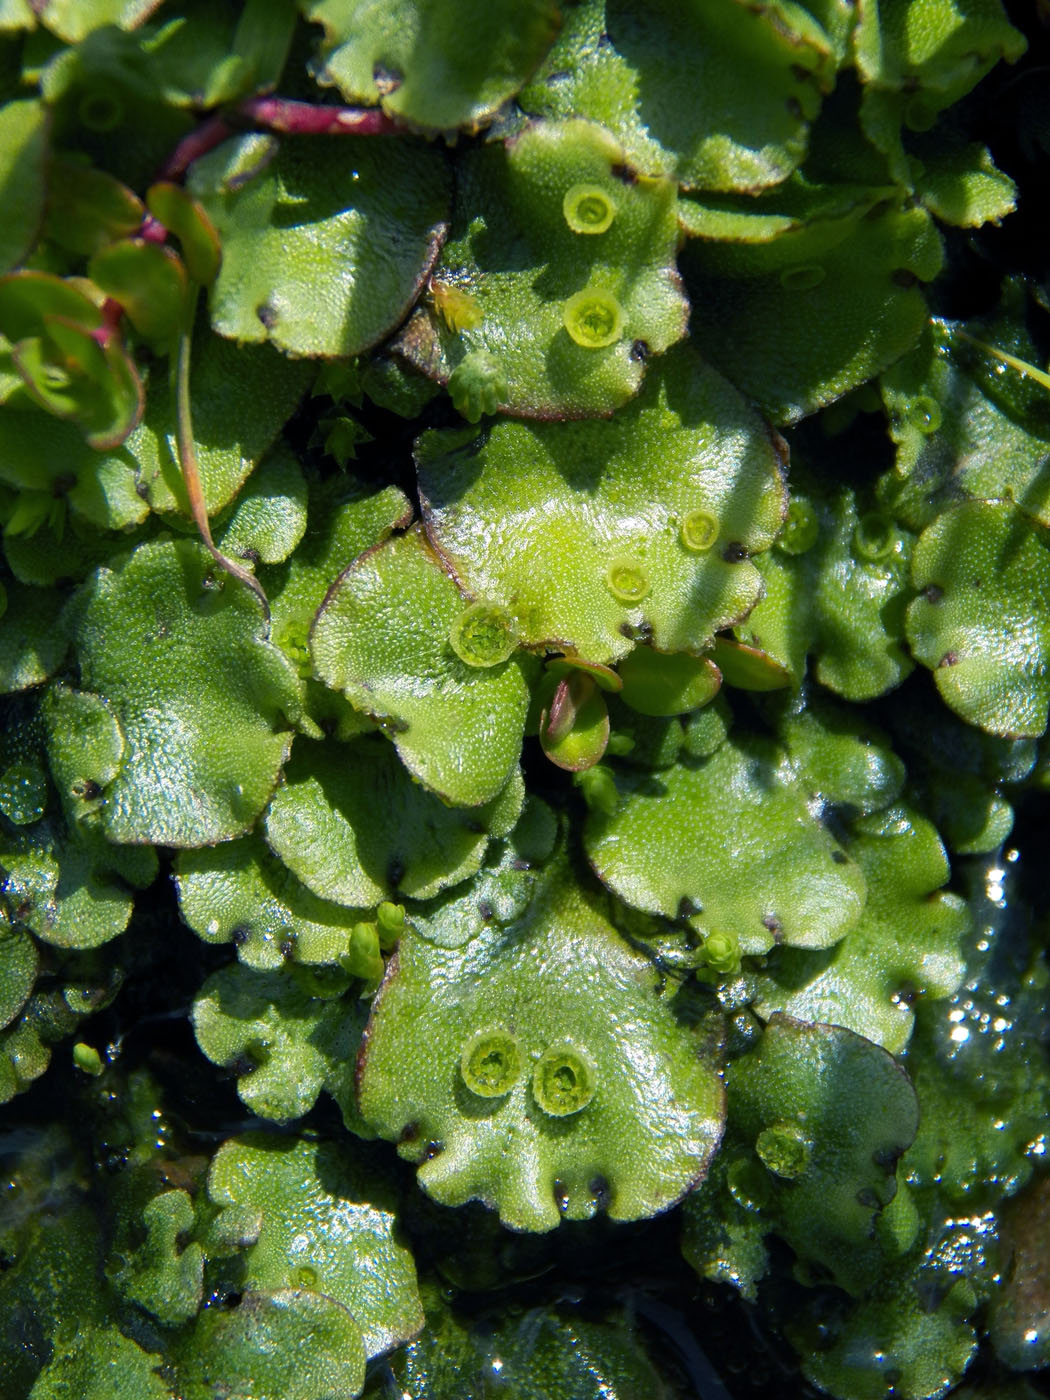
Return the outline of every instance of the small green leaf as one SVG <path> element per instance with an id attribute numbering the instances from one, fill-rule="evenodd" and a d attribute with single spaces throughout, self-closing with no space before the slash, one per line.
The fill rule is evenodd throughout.
<path id="1" fill-rule="evenodd" d="M 222 244 L 223 261 L 210 298 L 212 322 L 219 334 L 244 342 L 268 342 L 296 356 L 340 356 L 360 353 L 385 337 L 403 319 L 429 273 L 445 235 L 448 196 L 446 167 L 437 153 L 410 141 L 384 142 L 368 137 L 290 137 L 281 142 L 262 171 L 246 181 L 244 171 L 260 158 L 260 145 L 272 138 L 250 135 L 228 142 L 193 164 L 189 188 L 214 224 Z M 315 288 L 323 283 L 329 292 L 318 301 Z"/>
<path id="2" fill-rule="evenodd" d="M 638 646 L 623 659 L 618 668 L 623 683 L 622 701 L 641 714 L 657 717 L 684 714 L 708 704 L 718 692 L 721 684 L 721 675 L 713 660 L 707 657 L 700 658 L 684 653 L 664 653 L 649 647 Z"/>
<path id="3" fill-rule="evenodd" d="M 218 234 L 199 203 L 189 197 L 183 188 L 170 182 L 161 182 L 151 186 L 146 195 L 146 202 L 151 214 L 167 229 L 179 239 L 184 263 L 192 281 L 203 286 L 211 286 L 218 274 L 221 258 L 221 249 Z"/>
<path id="4" fill-rule="evenodd" d="M 364 1117 L 419 1167 L 419 1183 L 446 1206 L 481 1198 L 514 1230 L 553 1230 L 561 1218 L 585 1219 L 604 1207 L 614 1220 L 636 1219 L 668 1208 L 703 1176 L 721 1133 L 721 1091 L 717 1073 L 701 1057 L 701 1044 L 657 995 L 657 971 L 612 929 L 604 900 L 584 892 L 563 873 L 552 875 L 522 921 L 504 929 L 488 928 L 461 948 L 440 948 L 407 931 L 373 1011 L 359 1066 L 360 1103 Z M 474 1065 L 467 1051 L 509 1045 L 508 1033 L 521 1050 L 503 1056 L 501 1094 L 471 1092 Z"/>
<path id="5" fill-rule="evenodd" d="M 236 841 L 178 854 L 175 867 L 181 917 L 205 942 L 234 943 L 240 961 L 258 970 L 274 970 L 288 961 L 336 966 L 348 947 L 351 931 L 363 911 L 353 911 L 321 899 L 304 886 L 277 860 L 256 835 Z"/>
<path id="6" fill-rule="evenodd" d="M 920 593 L 908 610 L 908 639 L 917 658 L 932 670 L 942 698 L 958 715 L 996 735 L 1038 737 L 1046 728 L 1050 689 L 1050 558 L 1044 532 L 1010 502 L 971 501 L 944 512 L 920 535 L 912 561 L 913 583 Z"/>
<path id="7" fill-rule="evenodd" d="M 718 629 L 744 616 L 758 597 L 758 573 L 748 557 L 768 547 L 781 521 L 783 493 L 778 452 L 766 428 L 734 390 L 685 349 L 668 355 L 650 374 L 642 395 L 610 421 L 540 424 L 498 423 L 480 438 L 470 431 L 425 433 L 416 447 L 425 528 L 466 591 L 515 614 L 525 644 L 571 649 L 579 659 L 610 664 L 626 654 L 640 635 L 665 651 L 698 651 Z M 683 522 L 698 509 L 719 520 L 717 543 L 701 552 L 682 539 Z M 507 482 L 514 482 L 509 515 Z"/>
<path id="8" fill-rule="evenodd" d="M 142 202 L 127 186 L 104 171 L 69 160 L 54 158 L 49 167 L 49 200 L 46 214 L 45 231 L 50 241 L 88 258 L 109 243 L 132 236 L 138 232 L 145 212 Z"/>
<path id="9" fill-rule="evenodd" d="M 462 126 L 472 131 L 487 123 L 533 72 L 556 33 L 560 20 L 559 6 L 548 0 L 363 0 L 300 0 L 299 6 L 306 18 L 323 26 L 325 34 L 316 66 L 320 82 L 337 85 L 347 102 L 377 105 L 412 127 L 445 133 Z"/>
<path id="10" fill-rule="evenodd" d="M 332 1298 L 304 1289 L 288 1289 L 271 1292 L 247 1292 L 235 1308 L 205 1308 L 180 1348 L 180 1391 L 185 1400 L 214 1400 L 217 1391 L 258 1400 L 314 1400 L 321 1395 L 337 1400 L 352 1400 L 364 1387 L 366 1358 L 360 1328 L 349 1312 Z"/>
<path id="11" fill-rule="evenodd" d="M 768 1218 L 801 1258 L 818 1262 L 832 1271 L 841 1285 L 854 1292 L 863 1291 L 870 1278 L 870 1265 L 865 1256 L 874 1212 L 892 1200 L 896 1190 L 895 1163 L 916 1136 L 919 1104 L 908 1078 L 887 1052 L 842 1027 L 805 1023 L 778 1014 L 772 1017 L 756 1049 L 732 1063 L 727 1072 L 728 1101 L 735 1133 L 753 1148 L 769 1175 Z"/>
<path id="12" fill-rule="evenodd" d="M 246 1106 L 261 1117 L 281 1121 L 298 1118 L 310 1110 L 328 1080 L 337 1081 L 341 1066 L 356 1054 L 363 1020 L 339 997 L 316 997 L 295 968 L 262 972 L 235 963 L 220 969 L 205 981 L 194 1002 L 192 1016 L 194 1032 L 202 1052 L 214 1063 L 236 1071 L 238 1093 Z M 344 989 L 350 980 L 340 972 L 333 979 L 336 992 Z"/>
<path id="13" fill-rule="evenodd" d="M 478 602 L 470 606 L 417 528 L 364 554 L 332 585 L 314 623 L 310 642 L 315 674 L 328 685 L 341 690 L 355 706 L 390 728 L 396 749 L 412 776 L 450 803 L 475 806 L 490 800 L 504 787 L 519 760 L 528 699 L 521 661 L 511 655 L 516 643 L 514 618 Z"/>
<path id="14" fill-rule="evenodd" d="M 373 908 L 380 900 L 406 896 L 425 900 L 478 871 L 492 832 L 503 836 L 516 822 L 525 791 L 516 771 L 503 792 L 483 808 L 452 808 L 414 783 L 389 742 L 380 736 L 368 736 L 337 748 L 300 742 L 266 818 L 267 841 L 286 864 L 314 894 L 352 908 Z"/>
<path id="15" fill-rule="evenodd" d="M 188 301 L 188 287 L 185 268 L 175 253 L 165 246 L 140 239 L 126 239 L 105 246 L 93 255 L 89 264 L 89 273 L 94 282 L 108 295 L 120 303 L 139 334 L 162 349 L 168 349 L 184 323 Z"/>
<path id="16" fill-rule="evenodd" d="M 839 941 L 858 920 L 864 905 L 864 874 L 810 812 L 807 791 L 783 760 L 783 752 L 765 741 L 726 741 L 704 762 L 681 763 L 661 773 L 657 783 L 646 773 L 616 775 L 622 802 L 612 815 L 591 811 L 585 827 L 584 846 L 598 875 L 620 898 L 638 908 L 674 919 L 692 913 L 695 925 L 706 933 L 733 933 L 745 954 L 765 953 L 778 942 L 806 948 L 825 948 Z"/>
<path id="17" fill-rule="evenodd" d="M 249 829 L 268 801 L 290 746 L 289 726 L 301 707 L 301 684 L 282 652 L 261 637 L 259 602 L 239 584 L 216 573 L 208 552 L 191 541 L 162 541 L 142 545 L 117 568 L 97 573 L 77 606 L 73 630 L 79 650 L 82 682 L 108 702 L 127 743 L 120 771 L 106 787 L 101 822 L 111 840 L 193 846 L 229 839 Z M 163 744 L 157 740 L 159 715 L 164 715 Z"/>
<path id="18" fill-rule="evenodd" d="M 959 896 L 943 890 L 950 873 L 943 847 L 933 826 L 914 810 L 900 806 L 859 821 L 847 848 L 865 874 L 868 898 L 860 920 L 828 954 L 785 948 L 772 952 L 766 971 L 759 977 L 755 1007 L 765 1017 L 778 1010 L 798 1019 L 827 1022 L 848 1028 L 899 1055 L 911 1037 L 916 999 L 949 997 L 959 986 L 966 968 L 959 942 L 973 924 L 967 905 Z"/>
<path id="19" fill-rule="evenodd" d="M 397 1195 L 390 1182 L 367 1161 L 332 1143 L 257 1133 L 226 1141 L 213 1158 L 208 1175 L 208 1196 L 224 1211 L 259 1211 L 262 1222 L 259 1235 L 243 1254 L 243 1287 L 255 1291 L 301 1288 L 323 1295 L 345 1306 L 361 1329 L 366 1353 L 370 1359 L 410 1339 L 424 1324 L 412 1255 L 397 1234 Z"/>
<path id="20" fill-rule="evenodd" d="M 624 151 L 604 128 L 582 121 L 535 123 L 505 145 L 484 146 L 461 159 L 452 229 L 431 283 L 472 299 L 471 323 L 442 311 L 443 301 L 419 308 L 397 340 L 397 348 L 413 365 L 449 388 L 458 407 L 472 421 L 495 410 L 545 419 L 608 414 L 638 392 L 649 353 L 660 353 L 683 337 L 687 309 L 674 266 L 677 231 L 674 188 L 669 181 L 620 176 L 626 169 Z M 565 222 L 563 197 L 582 181 L 601 189 L 618 210 L 609 228 L 598 236 L 579 235 Z"/>
<path id="21" fill-rule="evenodd" d="M 48 151 L 49 117 L 45 105 L 34 98 L 7 102 L 0 109 L 0 206 L 5 211 L 0 226 L 0 272 L 5 272 L 21 263 L 32 248 L 44 217 L 46 159 Z"/>

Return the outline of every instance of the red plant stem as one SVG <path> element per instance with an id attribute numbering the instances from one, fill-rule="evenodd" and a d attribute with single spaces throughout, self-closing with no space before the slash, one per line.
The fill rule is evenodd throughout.
<path id="1" fill-rule="evenodd" d="M 235 109 L 236 117 L 269 130 L 287 134 L 374 135 L 395 133 L 403 128 L 378 108 L 333 107 L 269 96 L 246 99 Z"/>
<path id="2" fill-rule="evenodd" d="M 235 132 L 224 115 L 214 114 L 207 118 L 194 130 L 180 140 L 156 177 L 158 181 L 181 181 L 192 163 L 215 148 Z"/>

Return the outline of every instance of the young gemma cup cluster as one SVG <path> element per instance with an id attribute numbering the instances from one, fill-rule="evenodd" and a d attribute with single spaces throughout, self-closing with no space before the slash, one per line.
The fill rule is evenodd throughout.
<path id="1" fill-rule="evenodd" d="M 7 1400 L 758 1400 L 769 1395 L 875 1400 L 1032 1400 L 1050 1359 L 1050 984 L 1044 880 L 1050 781 L 1050 33 L 1040 6 L 990 0 L 0 0 L 0 1398 Z"/>

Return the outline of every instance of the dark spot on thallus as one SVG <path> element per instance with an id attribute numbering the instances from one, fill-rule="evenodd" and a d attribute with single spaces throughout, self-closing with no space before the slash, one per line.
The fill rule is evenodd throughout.
<path id="1" fill-rule="evenodd" d="M 431 1160 L 439 1155 L 443 1149 L 443 1144 L 437 1141 L 432 1140 L 427 1144 L 424 1155 L 425 1160 Z"/>
<path id="2" fill-rule="evenodd" d="M 250 930 L 244 926 L 238 926 L 232 931 L 231 940 L 235 947 L 240 947 L 249 941 L 250 935 Z"/>
<path id="3" fill-rule="evenodd" d="M 601 1210 L 606 1210 L 610 1204 L 611 1193 L 608 1181 L 601 1175 L 596 1175 L 589 1184 L 588 1189 L 594 1200 L 596 1207 Z"/>
<path id="4" fill-rule="evenodd" d="M 277 320 L 277 311 L 269 304 L 265 302 L 256 307 L 255 312 L 257 318 L 267 330 L 272 329 Z"/>
<path id="5" fill-rule="evenodd" d="M 923 596 L 928 603 L 932 605 L 939 604 L 942 600 L 944 595 L 944 591 L 942 587 L 936 584 L 929 584 L 923 591 Z"/>
<path id="6" fill-rule="evenodd" d="M 630 358 L 635 361 L 642 364 L 646 363 L 650 355 L 650 348 L 647 342 L 641 339 L 638 339 L 633 342 L 630 352 Z"/>
<path id="7" fill-rule="evenodd" d="M 610 166 L 610 175 L 627 185 L 634 185 L 637 181 L 637 173 L 625 164 L 619 163 Z"/>
<path id="8" fill-rule="evenodd" d="M 54 479 L 51 486 L 52 495 L 58 499 L 68 493 L 77 483 L 77 477 L 73 474 L 66 473 L 59 476 Z"/>
<path id="9" fill-rule="evenodd" d="M 887 1174 L 892 1174 L 902 1153 L 901 1148 L 881 1148 L 875 1151 L 872 1158 L 874 1164 Z"/>
<path id="10" fill-rule="evenodd" d="M 493 918 L 494 912 L 492 906 L 488 901 L 483 900 L 479 902 L 477 907 L 478 913 L 484 922 L 490 922 Z"/>
<path id="11" fill-rule="evenodd" d="M 553 1196 L 556 1204 L 559 1211 L 563 1213 L 567 1211 L 569 1202 L 568 1192 L 564 1182 L 557 1178 L 553 1183 Z"/>
<path id="12" fill-rule="evenodd" d="M 832 860 L 837 864 L 842 865 L 848 863 L 848 856 L 841 850 L 836 849 L 832 851 L 831 856 Z"/>
<path id="13" fill-rule="evenodd" d="M 280 946 L 279 950 L 282 958 L 288 960 L 292 958 L 294 951 L 294 944 L 292 940 L 285 940 Z"/>
<path id="14" fill-rule="evenodd" d="M 747 558 L 747 551 L 745 547 L 738 542 L 732 542 L 727 544 L 722 553 L 723 560 L 728 563 L 737 563 Z"/>
<path id="15" fill-rule="evenodd" d="M 856 1199 L 859 1204 L 866 1208 L 877 1209 L 880 1203 L 876 1194 L 870 1187 L 864 1187 L 857 1191 L 856 1195 Z"/>
<path id="16" fill-rule="evenodd" d="M 548 86 L 553 86 L 566 81 L 573 75 L 567 70 L 559 70 L 548 75 L 545 81 Z"/>
<path id="17" fill-rule="evenodd" d="M 403 862 L 395 857 L 390 862 L 387 869 L 387 880 L 391 887 L 396 890 L 404 876 L 405 870 Z"/>
<path id="18" fill-rule="evenodd" d="M 246 1055 L 242 1054 L 236 1056 L 227 1063 L 226 1067 L 230 1074 L 239 1078 L 252 1073 L 257 1067 L 256 1063 Z"/>
<path id="19" fill-rule="evenodd" d="M 625 622 L 619 625 L 619 631 L 621 635 L 630 640 L 635 640 L 635 630 L 634 625 L 629 622 Z"/>
<path id="20" fill-rule="evenodd" d="M 783 927 L 781 922 L 778 917 L 772 914 L 768 914 L 762 917 L 762 924 L 766 930 L 772 934 L 775 942 L 780 942 L 783 937 Z"/>
<path id="21" fill-rule="evenodd" d="M 398 1140 L 400 1144 L 407 1144 L 413 1142 L 419 1136 L 419 1124 L 413 1121 L 405 1125 L 400 1134 Z"/>
<path id="22" fill-rule="evenodd" d="M 800 102 L 793 95 L 786 100 L 786 107 L 788 112 L 793 119 L 797 121 L 802 119 L 803 115 L 803 110 Z"/>
<path id="23" fill-rule="evenodd" d="M 94 779 L 82 779 L 74 782 L 71 787 L 72 796 L 84 801 L 95 801 L 101 794 L 101 787 Z"/>
<path id="24" fill-rule="evenodd" d="M 677 908 L 677 917 L 681 919 L 686 919 L 696 911 L 693 902 L 689 897 L 683 896 L 679 901 Z"/>
<path id="25" fill-rule="evenodd" d="M 895 286 L 904 289 L 909 289 L 915 286 L 918 281 L 916 274 L 907 268 L 900 268 L 895 270 L 891 275 L 891 280 Z"/>
<path id="26" fill-rule="evenodd" d="M 948 667 L 955 666 L 959 661 L 958 653 L 951 651 L 945 653 L 938 663 L 939 667 Z"/>

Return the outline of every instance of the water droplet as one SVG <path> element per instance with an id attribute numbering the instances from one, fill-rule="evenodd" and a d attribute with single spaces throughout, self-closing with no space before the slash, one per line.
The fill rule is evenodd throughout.
<path id="1" fill-rule="evenodd" d="M 7 768 L 0 779 L 0 811 L 15 825 L 27 825 L 38 820 L 45 814 L 47 796 L 47 781 L 44 772 L 34 764 L 16 763 Z"/>
<path id="2" fill-rule="evenodd" d="M 925 434 L 932 434 L 940 428 L 943 420 L 943 414 L 939 403 L 933 398 L 926 396 L 919 396 L 908 405 L 905 416 L 910 425 Z"/>
<path id="3" fill-rule="evenodd" d="M 566 193 L 563 200 L 563 213 L 569 228 L 577 234 L 595 235 L 603 233 L 611 226 L 616 213 L 615 203 L 601 187 L 593 184 L 578 184 L 571 187 Z"/>

